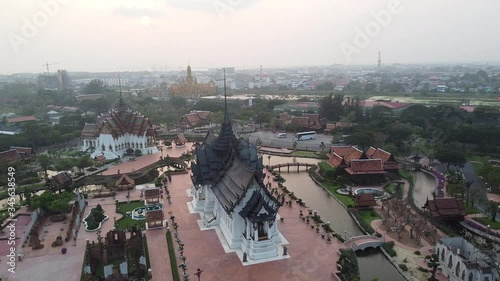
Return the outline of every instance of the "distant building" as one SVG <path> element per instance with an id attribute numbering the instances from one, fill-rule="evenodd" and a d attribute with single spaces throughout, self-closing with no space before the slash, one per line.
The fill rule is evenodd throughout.
<path id="1" fill-rule="evenodd" d="M 208 126 L 208 118 L 210 114 L 210 111 L 192 111 L 189 113 L 184 115 L 179 122 L 179 125 L 180 129 L 184 130 L 188 130 L 193 129 L 197 127 L 204 126 Z"/>
<path id="2" fill-rule="evenodd" d="M 331 133 L 334 130 L 338 128 L 347 128 L 352 127 L 356 125 L 356 123 L 347 122 L 343 122 L 337 121 L 339 122 L 330 123 L 326 124 L 326 128 L 324 129 L 324 133 L 327 134 Z"/>
<path id="3" fill-rule="evenodd" d="M 60 91 L 68 89 L 71 87 L 71 81 L 69 76 L 66 70 L 59 70 L 55 73 L 51 74 L 52 73 L 48 73 L 40 74 L 38 77 L 38 86 L 41 88 L 54 90 L 58 90 Z"/>
<path id="4" fill-rule="evenodd" d="M 48 120 L 52 125 L 58 124 L 60 119 L 61 115 L 59 112 L 52 110 L 50 110 L 50 111 L 46 113 Z"/>
<path id="5" fill-rule="evenodd" d="M 6 122 L 10 124 L 17 124 L 29 122 L 34 122 L 39 120 L 34 116 L 32 115 L 28 116 L 15 116 L 6 118 Z"/>
<path id="6" fill-rule="evenodd" d="M 462 237 L 448 237 L 444 238 L 441 238 L 434 248 L 434 252 L 438 255 L 440 264 L 439 268 L 446 277 L 451 281 L 491 281 L 498 280 L 499 274 L 498 270 L 496 266 L 496 261 L 490 256 L 481 251 Z"/>
<path id="7" fill-rule="evenodd" d="M 208 95 L 212 95 L 216 93 L 215 81 L 211 81 L 208 83 L 198 83 L 196 79 L 192 75 L 192 71 L 190 66 L 188 64 L 187 71 L 187 75 L 185 79 L 179 83 L 171 85 L 169 89 L 170 95 L 175 96 L 179 96 L 187 98 L 199 97 Z"/>
<path id="8" fill-rule="evenodd" d="M 76 100 L 79 102 L 89 100 L 97 100 L 102 98 L 105 96 L 102 94 L 90 94 L 86 95 L 80 95 L 76 96 Z"/>
<path id="9" fill-rule="evenodd" d="M 97 119 L 95 124 L 86 123 L 82 132 L 81 137 L 83 144 L 82 151 L 89 152 L 92 158 L 100 155 L 104 155 L 106 159 L 114 159 L 123 156 L 131 148 L 136 154 L 138 150 L 142 154 L 150 154 L 158 151 L 155 140 L 156 136 L 156 132 L 149 119 L 137 112 L 134 112 L 126 106 L 121 97 L 118 108 L 106 114 L 101 114 Z"/>

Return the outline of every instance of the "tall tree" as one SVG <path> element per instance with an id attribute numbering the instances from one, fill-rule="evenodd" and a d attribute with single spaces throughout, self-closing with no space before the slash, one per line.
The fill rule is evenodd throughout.
<path id="1" fill-rule="evenodd" d="M 89 84 L 86 85 L 84 90 L 85 94 L 100 94 L 105 92 L 106 90 L 106 88 L 103 81 L 98 79 L 93 79 L 95 80 L 91 80 Z"/>
<path id="2" fill-rule="evenodd" d="M 50 157 L 46 154 L 41 154 L 37 156 L 37 161 L 40 166 L 42 169 L 44 173 L 45 178 L 47 179 L 48 177 L 47 171 L 51 163 Z"/>
<path id="3" fill-rule="evenodd" d="M 447 165 L 447 169 L 449 169 L 450 165 L 452 165 L 458 167 L 463 167 L 466 162 L 465 154 L 463 152 L 444 147 L 440 148 L 439 148 L 434 157 L 442 163 L 444 163 Z"/>

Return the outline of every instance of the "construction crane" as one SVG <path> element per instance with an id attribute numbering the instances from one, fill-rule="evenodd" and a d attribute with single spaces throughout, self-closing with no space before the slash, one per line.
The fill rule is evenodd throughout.
<path id="1" fill-rule="evenodd" d="M 48 63 L 41 65 L 45 67 L 46 67 L 47 71 L 47 75 L 49 75 L 49 66 L 51 65 L 55 65 L 59 63 L 50 63 L 46 62 Z"/>

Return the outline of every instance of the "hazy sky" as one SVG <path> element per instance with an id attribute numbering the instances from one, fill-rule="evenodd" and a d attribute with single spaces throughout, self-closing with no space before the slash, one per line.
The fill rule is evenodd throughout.
<path id="1" fill-rule="evenodd" d="M 264 68 L 268 67 L 341 64 L 376 64 L 378 51 L 382 52 L 383 63 L 475 62 L 499 62 L 500 40 L 498 36 L 500 1 L 496 0 L 262 0 L 0 0 L 0 73 L 27 72 L 44 72 L 43 62 L 56 63 L 52 69 L 62 68 L 72 71 L 170 70 L 184 68 L 189 61 L 194 70 L 225 66 L 255 68 L 262 64 Z"/>

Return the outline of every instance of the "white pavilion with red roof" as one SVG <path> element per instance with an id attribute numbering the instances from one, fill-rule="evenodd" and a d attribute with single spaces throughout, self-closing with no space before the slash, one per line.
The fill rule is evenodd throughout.
<path id="1" fill-rule="evenodd" d="M 113 159 L 124 156 L 128 149 L 132 149 L 136 154 L 138 149 L 142 154 L 151 154 L 158 151 L 155 140 L 156 132 L 148 118 L 137 112 L 134 112 L 126 106 L 121 96 L 118 108 L 104 114 L 98 116 L 96 123 L 86 123 L 81 135 L 82 143 L 82 151 L 89 152 L 92 158 L 103 155 L 108 159 Z"/>

